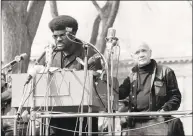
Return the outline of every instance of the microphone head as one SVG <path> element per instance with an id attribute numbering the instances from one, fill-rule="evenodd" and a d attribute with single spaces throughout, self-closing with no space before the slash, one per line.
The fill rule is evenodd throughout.
<path id="1" fill-rule="evenodd" d="M 27 58 L 27 54 L 25 53 L 24 53 L 19 56 L 15 56 L 15 61 L 17 62 L 21 62 L 19 61 L 23 60 Z"/>
<path id="2" fill-rule="evenodd" d="M 112 39 L 115 40 L 119 40 L 117 39 L 119 38 L 115 37 L 116 33 L 116 30 L 115 29 L 111 27 L 111 28 L 108 29 L 106 40 L 108 41 Z"/>
<path id="3" fill-rule="evenodd" d="M 107 38 L 111 38 L 115 37 L 116 33 L 116 30 L 113 28 L 109 28 L 107 34 Z"/>
<path id="4" fill-rule="evenodd" d="M 20 55 L 21 59 L 22 60 L 27 59 L 27 55 L 28 57 L 27 53 L 24 53 Z"/>
<path id="5" fill-rule="evenodd" d="M 28 74 L 32 76 L 33 77 L 38 73 L 45 67 L 41 65 L 36 65 L 31 69 L 29 70 Z"/>

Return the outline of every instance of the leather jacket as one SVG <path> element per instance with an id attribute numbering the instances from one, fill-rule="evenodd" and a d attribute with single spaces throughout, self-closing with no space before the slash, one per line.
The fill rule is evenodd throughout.
<path id="1" fill-rule="evenodd" d="M 174 71 L 170 68 L 169 67 L 157 64 L 155 60 L 151 60 L 154 64 L 154 70 L 152 75 L 151 84 L 150 98 L 149 105 L 150 111 L 157 111 L 162 109 L 165 111 L 179 110 L 177 109 L 179 108 L 181 101 L 181 94 L 179 90 L 176 77 Z M 123 84 L 120 85 L 119 90 L 119 99 L 127 99 L 128 102 L 129 100 L 129 110 L 132 111 L 136 111 L 137 101 L 136 103 L 137 97 L 137 95 L 135 89 L 135 84 L 137 81 L 137 77 L 136 66 L 133 68 L 132 69 L 131 74 L 124 80 Z M 152 95 L 152 91 L 155 91 L 155 95 Z"/>

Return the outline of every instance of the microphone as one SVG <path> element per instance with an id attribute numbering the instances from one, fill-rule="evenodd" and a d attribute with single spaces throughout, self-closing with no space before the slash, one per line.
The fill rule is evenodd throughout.
<path id="1" fill-rule="evenodd" d="M 45 56 L 46 52 L 45 50 L 36 61 L 36 64 L 39 64 L 40 60 Z"/>
<path id="2" fill-rule="evenodd" d="M 46 48 L 46 52 L 45 50 L 46 54 L 46 62 L 47 70 L 51 67 L 52 61 L 52 54 L 54 50 L 54 46 L 52 43 L 50 46 L 49 44 Z"/>
<path id="3" fill-rule="evenodd" d="M 3 69 L 7 67 L 12 66 L 21 61 L 22 60 L 26 59 L 27 58 L 27 54 L 25 53 L 24 53 L 19 56 L 15 56 L 15 59 L 7 64 L 1 69 Z"/>
<path id="4" fill-rule="evenodd" d="M 45 50 L 36 61 L 36 65 L 37 63 L 38 65 L 41 60 L 46 54 L 46 50 Z M 52 44 L 51 45 L 52 49 L 53 47 L 53 51 L 55 51 L 57 47 L 56 45 Z M 48 48 L 46 47 L 50 46 L 50 45 L 48 45 L 44 48 Z"/>
<path id="5" fill-rule="evenodd" d="M 26 81 L 24 85 L 28 84 L 31 80 L 32 78 L 36 76 L 36 74 L 40 72 L 42 69 L 43 68 L 45 67 L 41 65 L 36 65 L 35 64 L 34 69 L 29 70 L 28 76 Z"/>
<path id="6" fill-rule="evenodd" d="M 117 45 L 118 38 L 116 36 L 115 38 L 116 32 L 117 31 L 113 28 L 109 28 L 107 33 L 107 37 L 105 38 L 107 42 L 106 45 L 107 49 L 111 49 L 110 48 Z"/>
<path id="7" fill-rule="evenodd" d="M 108 41 L 113 39 L 118 40 L 118 39 L 119 38 L 115 37 L 116 33 L 116 30 L 115 29 L 111 27 L 111 28 L 108 29 L 106 40 Z"/>

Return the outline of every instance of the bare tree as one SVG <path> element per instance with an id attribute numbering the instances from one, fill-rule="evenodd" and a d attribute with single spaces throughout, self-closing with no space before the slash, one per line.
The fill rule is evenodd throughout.
<path id="1" fill-rule="evenodd" d="M 120 2 L 119 0 L 115 1 L 107 1 L 105 5 L 101 8 L 95 0 L 91 1 L 97 10 L 98 12 L 98 14 L 94 22 L 93 27 L 92 33 L 90 41 L 92 44 L 96 45 L 97 49 L 102 53 L 104 53 L 106 47 L 105 42 L 105 38 L 107 35 L 108 28 L 112 27 L 118 12 L 119 8 Z M 101 31 L 99 34 L 99 29 L 101 26 Z M 92 55 L 92 52 L 89 52 L 89 55 Z"/>
<path id="2" fill-rule="evenodd" d="M 53 18 L 57 16 L 58 16 L 58 10 L 56 1 L 49 1 L 50 5 L 50 9 L 52 17 Z"/>
<path id="3" fill-rule="evenodd" d="M 2 1 L 2 18 L 4 41 L 4 62 L 7 63 L 14 59 L 15 56 L 20 54 L 23 53 L 27 53 L 28 57 L 26 61 L 25 59 L 22 63 L 13 68 L 13 73 L 23 73 L 27 72 L 29 61 L 30 56 L 31 52 L 31 48 L 40 20 L 44 8 L 45 2 L 46 1 Z"/>

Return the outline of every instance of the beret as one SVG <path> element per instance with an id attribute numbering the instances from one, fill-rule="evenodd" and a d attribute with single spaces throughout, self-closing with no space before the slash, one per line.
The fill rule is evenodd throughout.
<path id="1" fill-rule="evenodd" d="M 66 30 L 67 28 L 71 28 L 73 32 L 76 32 L 78 28 L 78 24 L 77 20 L 70 16 L 66 15 L 62 15 L 58 16 L 52 19 L 49 23 L 49 27 L 53 33 L 54 30 Z"/>

